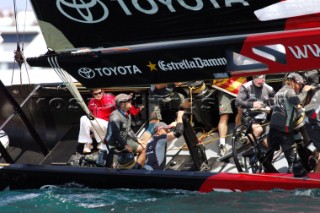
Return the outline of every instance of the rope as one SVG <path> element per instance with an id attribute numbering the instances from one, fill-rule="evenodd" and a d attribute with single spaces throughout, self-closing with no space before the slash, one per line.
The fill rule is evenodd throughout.
<path id="1" fill-rule="evenodd" d="M 192 90 L 195 88 L 193 87 L 189 87 L 190 91 L 189 89 L 190 99 L 190 123 L 192 126 L 193 122 L 193 103 Z"/>
<path id="2" fill-rule="evenodd" d="M 48 60 L 48 62 L 53 69 L 60 78 L 64 83 L 74 98 L 76 98 L 77 102 L 87 115 L 91 115 L 91 113 L 83 99 L 78 89 L 73 81 L 71 76 L 65 71 L 61 68 L 58 62 L 57 57 L 49 57 Z M 94 120 L 89 119 L 89 120 L 91 123 L 94 131 L 96 132 L 100 139 L 100 141 L 103 141 L 105 133 L 103 129 L 94 116 Z M 96 121 L 97 125 L 99 126 L 103 136 L 101 136 L 93 124 L 93 121 Z"/>
<path id="3" fill-rule="evenodd" d="M 17 41 L 17 48 L 14 52 L 14 61 L 18 63 L 20 70 L 20 84 L 22 84 L 22 72 L 21 68 L 23 63 L 25 64 L 25 68 L 26 70 L 29 83 L 30 85 L 30 79 L 29 74 L 25 61 L 26 61 L 23 53 L 24 49 L 24 43 L 23 41 L 22 44 L 22 48 L 20 48 L 20 41 L 18 28 L 17 17 L 17 13 L 16 0 L 14 0 L 14 14 L 16 31 Z M 25 11 L 25 16 L 23 28 L 23 31 L 25 31 L 26 20 L 27 2 L 26 0 Z M 12 72 L 11 84 L 13 84 L 14 74 L 14 66 Z M 23 38 L 23 40 L 24 42 L 25 38 Z"/>

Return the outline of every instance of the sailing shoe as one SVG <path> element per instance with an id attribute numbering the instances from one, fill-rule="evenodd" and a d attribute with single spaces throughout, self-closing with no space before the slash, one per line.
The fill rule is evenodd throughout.
<path id="1" fill-rule="evenodd" d="M 83 152 L 84 154 L 91 153 L 91 150 L 93 147 L 91 143 L 85 143 L 83 150 Z"/>
<path id="2" fill-rule="evenodd" d="M 220 156 L 224 156 L 226 154 L 227 150 L 226 146 L 222 144 L 220 144 L 219 147 L 219 152 Z"/>

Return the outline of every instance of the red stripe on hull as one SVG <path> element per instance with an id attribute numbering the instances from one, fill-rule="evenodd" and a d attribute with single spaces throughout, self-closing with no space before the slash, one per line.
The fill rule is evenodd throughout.
<path id="1" fill-rule="evenodd" d="M 305 189 L 316 188 L 320 188 L 320 174 L 309 174 L 309 178 L 294 178 L 292 174 L 281 174 L 277 173 L 273 174 L 249 174 L 243 173 L 239 174 L 225 173 L 219 173 L 209 177 L 202 185 L 199 190 L 200 192 L 223 191 L 240 191 L 261 190 L 284 189 L 284 190 Z"/>

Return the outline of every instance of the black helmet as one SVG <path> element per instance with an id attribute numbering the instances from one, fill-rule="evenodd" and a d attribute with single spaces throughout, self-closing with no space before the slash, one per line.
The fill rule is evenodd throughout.
<path id="1" fill-rule="evenodd" d="M 300 74 L 296 73 L 291 73 L 287 75 L 286 78 L 288 80 L 293 81 L 299 84 L 305 84 L 305 80 L 304 79 Z"/>
<path id="2" fill-rule="evenodd" d="M 305 71 L 304 76 L 306 81 L 308 85 L 318 85 L 319 83 L 319 74 L 318 70 L 311 70 L 306 72 Z"/>

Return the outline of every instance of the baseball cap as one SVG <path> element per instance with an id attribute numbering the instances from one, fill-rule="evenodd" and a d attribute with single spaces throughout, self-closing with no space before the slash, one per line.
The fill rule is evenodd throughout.
<path id="1" fill-rule="evenodd" d="M 156 123 L 154 127 L 155 131 L 158 131 L 160 129 L 169 129 L 173 127 L 171 126 L 170 126 L 163 122 L 159 122 L 157 123 Z"/>
<path id="2" fill-rule="evenodd" d="M 118 94 L 115 98 L 116 104 L 121 104 L 119 103 L 130 101 L 132 97 L 130 96 L 132 95 L 126 95 L 128 94 L 120 93 L 122 94 Z"/>
<path id="3" fill-rule="evenodd" d="M 290 73 L 287 77 L 287 79 L 292 80 L 293 80 L 297 83 L 299 84 L 303 84 L 305 83 L 303 78 L 300 74 L 296 73 Z"/>

